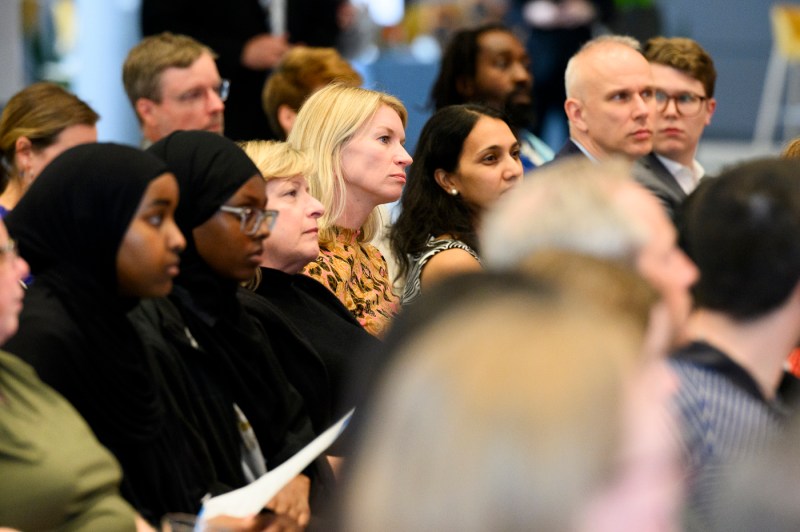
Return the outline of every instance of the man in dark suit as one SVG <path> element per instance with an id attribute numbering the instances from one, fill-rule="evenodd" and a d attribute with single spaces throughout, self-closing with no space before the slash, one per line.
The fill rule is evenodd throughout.
<path id="1" fill-rule="evenodd" d="M 648 41 L 644 48 L 644 55 L 650 61 L 655 87 L 656 111 L 652 153 L 643 161 L 652 168 L 653 175 L 662 180 L 669 194 L 666 198 L 674 209 L 695 187 L 706 172 L 695 158 L 700 138 L 706 126 L 710 124 L 716 105 L 714 94 L 716 73 L 712 57 L 693 39 L 656 37 Z"/>
<path id="2" fill-rule="evenodd" d="M 596 38 L 584 45 L 569 61 L 565 75 L 567 97 L 564 106 L 569 123 L 570 138 L 556 155 L 556 159 L 572 155 L 583 155 L 596 162 L 618 155 L 634 162 L 633 172 L 635 179 L 656 196 L 671 216 L 679 192 L 665 180 L 663 165 L 656 164 L 647 157 L 653 149 L 653 133 L 656 110 L 655 91 L 650 64 L 640 51 L 640 45 L 635 39 L 623 36 L 609 35 Z"/>

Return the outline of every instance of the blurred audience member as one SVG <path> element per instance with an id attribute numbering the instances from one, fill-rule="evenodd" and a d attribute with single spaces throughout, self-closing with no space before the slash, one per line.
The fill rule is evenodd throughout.
<path id="1" fill-rule="evenodd" d="M 686 38 L 674 38 L 656 37 L 646 42 L 643 53 L 650 62 L 654 80 L 656 109 L 653 143 L 653 151 L 646 157 L 654 175 L 665 184 L 665 193 L 661 198 L 667 202 L 671 211 L 675 212 L 678 206 L 697 185 L 705 174 L 705 170 L 695 158 L 700 138 L 706 126 L 710 124 L 716 105 L 714 94 L 716 72 L 712 58 L 696 41 Z"/>
<path id="2" fill-rule="evenodd" d="M 168 33 L 147 37 L 130 50 L 123 65 L 123 81 L 125 90 L 141 126 L 144 146 L 148 146 L 177 130 L 204 130 L 222 134 L 224 129 L 223 111 L 230 87 L 229 81 L 221 78 L 214 61 L 216 54 L 211 49 L 190 37 Z"/>
<path id="3" fill-rule="evenodd" d="M 485 104 L 506 114 L 520 140 L 522 161 L 526 171 L 543 164 L 553 158 L 553 151 L 529 130 L 533 122 L 532 113 L 533 107 L 531 91 L 533 81 L 530 71 L 530 60 L 523 45 L 511 30 L 501 25 L 492 24 L 457 32 L 452 38 L 443 53 L 439 74 L 432 87 L 430 99 L 435 111 L 454 104 L 473 103 Z"/>
<path id="4" fill-rule="evenodd" d="M 262 94 L 262 105 L 273 131 L 279 140 L 285 140 L 293 125 L 301 105 L 314 91 L 332 82 L 356 86 L 360 86 L 363 81 L 361 77 L 345 59 L 333 48 L 315 48 L 297 45 L 286 54 L 266 81 Z"/>
<path id="5" fill-rule="evenodd" d="M 722 173 L 719 178 L 702 183 L 688 199 L 683 210 L 681 233 L 683 245 L 702 273 L 693 288 L 695 307 L 687 327 L 690 344 L 672 353 L 671 364 L 681 381 L 676 401 L 681 421 L 687 463 L 690 470 L 687 526 L 689 530 L 708 530 L 711 501 L 720 488 L 721 474 L 729 470 L 731 461 L 752 455 L 763 448 L 770 437 L 780 430 L 789 414 L 795 412 L 800 381 L 784 371 L 786 357 L 800 340 L 800 188 L 794 161 L 762 160 L 743 164 Z"/>
<path id="6" fill-rule="evenodd" d="M 45 166 L 64 150 L 79 144 L 97 141 L 96 123 L 100 117 L 86 103 L 56 84 L 47 82 L 39 82 L 29 86 L 14 95 L 7 103 L 0 117 L 0 194 L 0 218 L 14 207 Z"/>
<path id="7" fill-rule="evenodd" d="M 691 307 L 689 289 L 698 277 L 697 269 L 677 245 L 676 231 L 654 197 L 632 179 L 629 162 L 611 160 L 598 164 L 582 158 L 556 162 L 536 172 L 536 178 L 525 181 L 499 201 L 486 216 L 480 236 L 483 260 L 489 269 L 513 269 L 540 250 L 562 249 L 625 262 L 635 267 L 660 293 L 670 317 L 672 342 L 679 342 Z"/>

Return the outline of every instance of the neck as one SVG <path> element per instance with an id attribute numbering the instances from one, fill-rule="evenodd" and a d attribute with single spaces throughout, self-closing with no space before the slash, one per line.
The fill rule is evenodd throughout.
<path id="1" fill-rule="evenodd" d="M 20 200 L 24 193 L 23 187 L 20 179 L 11 179 L 6 188 L 0 196 L 0 204 L 8 210 L 12 210 Z"/>
<path id="2" fill-rule="evenodd" d="M 689 151 L 691 152 L 679 153 L 658 153 L 663 157 L 667 158 L 693 170 L 694 165 L 695 155 L 695 151 Z"/>
<path id="3" fill-rule="evenodd" d="M 340 216 L 335 221 L 335 225 L 347 229 L 355 231 L 361 228 L 367 220 L 370 214 L 376 206 L 370 202 L 361 201 L 353 197 L 353 194 L 348 194 L 344 210 Z"/>
<path id="4" fill-rule="evenodd" d="M 687 328 L 689 340 L 705 341 L 719 349 L 747 371 L 758 384 L 764 396 L 770 399 L 774 398 L 781 380 L 786 359 L 800 338 L 800 317 L 795 309 L 781 308 L 751 321 L 739 321 L 719 312 L 703 309 L 696 310 L 690 317 Z"/>

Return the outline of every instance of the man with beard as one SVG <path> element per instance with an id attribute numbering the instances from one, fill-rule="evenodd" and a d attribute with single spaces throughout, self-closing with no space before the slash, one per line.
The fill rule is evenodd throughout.
<path id="1" fill-rule="evenodd" d="M 533 109 L 531 93 L 533 81 L 530 71 L 530 60 L 522 43 L 509 29 L 501 25 L 494 24 L 456 32 L 443 54 L 440 71 L 431 92 L 431 102 L 435 110 L 450 105 L 466 103 L 482 103 L 505 112 L 515 128 L 521 144 L 521 157 L 525 172 L 545 163 L 553 158 L 553 151 L 529 130 L 533 121 Z"/>

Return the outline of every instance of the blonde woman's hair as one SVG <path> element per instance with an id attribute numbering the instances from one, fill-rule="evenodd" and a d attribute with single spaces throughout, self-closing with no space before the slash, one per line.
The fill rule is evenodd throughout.
<path id="1" fill-rule="evenodd" d="M 336 220 L 344 213 L 346 201 L 346 186 L 342 168 L 342 150 L 360 128 L 371 119 L 382 106 L 387 106 L 397 112 L 405 128 L 407 121 L 407 111 L 401 101 L 393 96 L 380 92 L 356 87 L 333 84 L 321 89 L 312 95 L 302 106 L 287 140 L 292 146 L 309 154 L 315 168 L 307 177 L 312 195 L 323 203 L 325 212 L 319 221 L 320 243 L 324 245 L 333 241 L 335 235 L 333 230 Z M 380 224 L 380 214 L 376 206 L 360 229 L 359 241 L 369 241 L 376 234 Z"/>
<path id="2" fill-rule="evenodd" d="M 285 142 L 275 141 L 252 140 L 237 143 L 256 165 L 266 181 L 289 178 L 299 175 L 306 176 L 312 172 L 313 166 L 310 158 L 304 153 Z"/>

